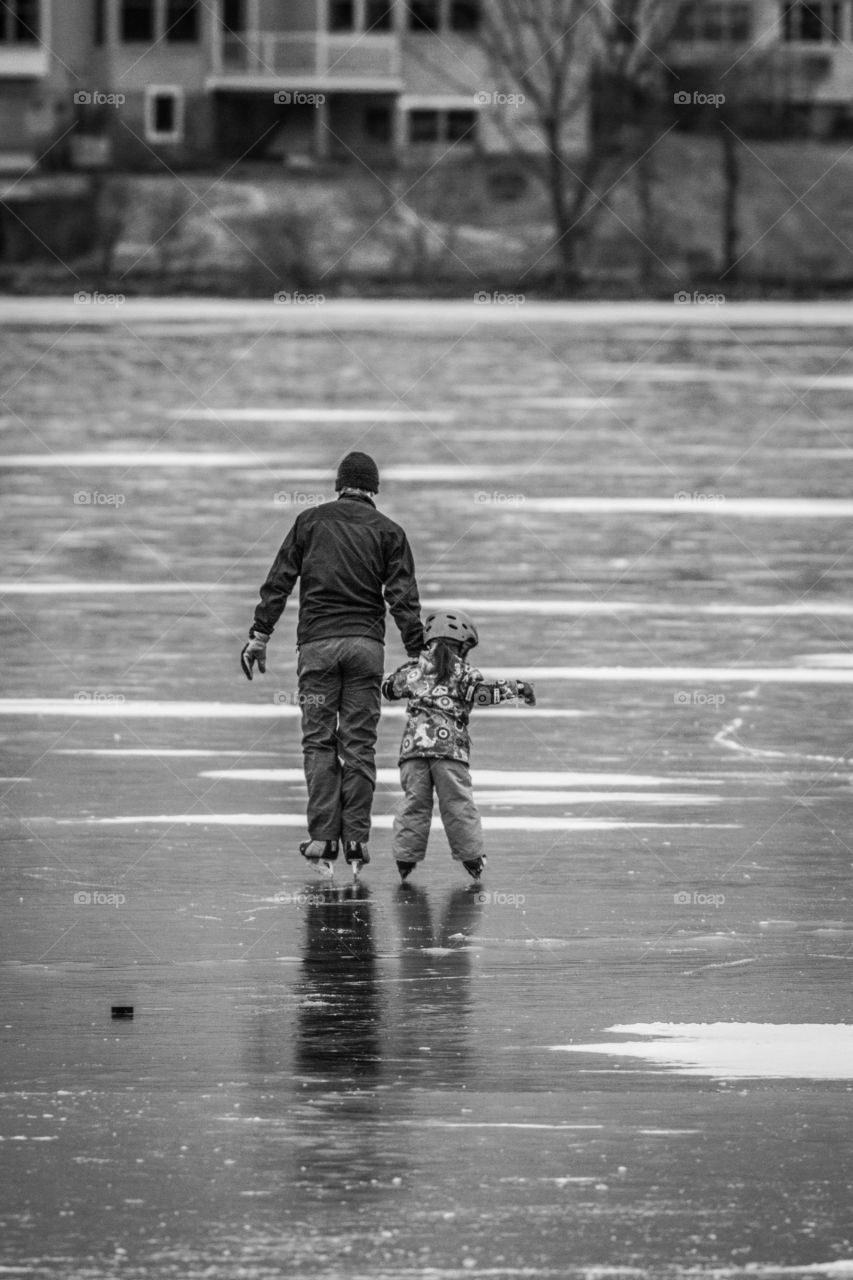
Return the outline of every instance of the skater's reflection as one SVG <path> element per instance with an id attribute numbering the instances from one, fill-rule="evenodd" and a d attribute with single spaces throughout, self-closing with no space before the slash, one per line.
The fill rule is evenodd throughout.
<path id="1" fill-rule="evenodd" d="M 287 1004 L 254 1017 L 255 1066 L 259 1095 L 252 1104 L 256 1115 L 274 1115 L 277 1123 L 270 1131 L 258 1130 L 257 1164 L 282 1193 L 282 1212 L 289 1215 L 297 1204 L 309 1215 L 314 1206 L 354 1194 L 374 1196 L 391 1187 L 393 1178 L 400 1175 L 400 1160 L 387 1152 L 387 1135 L 380 1123 L 382 1093 L 376 1093 L 384 1074 L 379 977 L 370 889 L 358 884 L 341 887 L 316 883 L 304 885 L 298 904 L 302 934 L 301 961 L 294 984 L 287 983 Z"/>
<path id="2" fill-rule="evenodd" d="M 379 993 L 370 891 L 366 886 L 354 885 L 345 888 L 313 887 L 305 896 L 305 936 L 300 981 L 296 990 L 298 1002 L 295 1071 L 324 1079 L 333 1087 L 346 1078 L 362 1083 L 377 1078 L 382 1070 Z"/>
<path id="3" fill-rule="evenodd" d="M 306 909 L 303 954 L 299 985 L 294 1069 L 304 1102 L 309 1104 L 299 1121 L 298 1171 L 294 1181 L 309 1203 L 355 1194 L 368 1199 L 385 1196 L 408 1167 L 408 1161 L 389 1145 L 382 1085 L 386 1072 L 382 1025 L 383 1006 L 379 979 L 370 891 L 358 884 L 344 889 L 313 890 Z"/>
<path id="4" fill-rule="evenodd" d="M 469 1036 L 471 1017 L 470 980 L 476 928 L 481 910 L 481 896 L 469 888 L 456 888 L 447 895 L 440 917 L 435 921 L 427 890 L 410 883 L 396 891 L 395 908 L 401 939 L 400 978 L 396 1007 L 389 1021 L 394 1042 L 393 1055 L 398 1076 L 408 1080 L 433 1079 L 440 1083 L 461 1084 L 473 1074 Z"/>

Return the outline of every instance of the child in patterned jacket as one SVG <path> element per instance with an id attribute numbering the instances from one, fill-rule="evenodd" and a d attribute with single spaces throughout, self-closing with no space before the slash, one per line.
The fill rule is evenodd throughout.
<path id="1" fill-rule="evenodd" d="M 466 663 L 466 655 L 478 642 L 478 631 L 469 616 L 459 610 L 452 612 L 430 612 L 424 620 L 426 646 L 417 659 L 405 663 L 383 681 L 382 692 L 388 700 L 408 699 L 408 712 L 399 758 L 403 796 L 394 819 L 393 850 L 402 881 L 425 856 L 432 818 L 434 791 L 438 797 L 440 814 L 454 860 L 460 861 L 475 881 L 479 880 L 486 862 L 480 816 L 474 802 L 469 765 L 470 745 L 468 725 L 471 708 L 520 698 L 530 705 L 536 704 L 533 685 L 523 680 L 486 680 L 480 671 Z"/>

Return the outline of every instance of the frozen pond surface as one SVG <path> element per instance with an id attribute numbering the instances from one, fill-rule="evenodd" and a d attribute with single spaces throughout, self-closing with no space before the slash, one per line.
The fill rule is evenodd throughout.
<path id="1" fill-rule="evenodd" d="M 0 314 L 0 444 L 4 509 L 2 753 L 0 1157 L 3 1167 L 0 1274 L 48 1280 L 318 1278 L 556 1280 L 853 1280 L 851 787 L 853 365 L 850 308 L 520 308 L 344 304 L 308 310 L 190 302 L 105 308 L 10 301 Z M 381 726 L 373 861 L 358 886 L 307 879 L 295 849 L 304 823 L 292 611 L 275 634 L 267 677 L 247 686 L 236 664 L 261 579 L 296 511 L 332 496 L 333 465 L 351 447 L 374 453 L 385 475 L 380 505 L 409 529 L 425 602 L 462 602 L 479 620 L 482 667 L 539 679 L 536 709 L 494 708 L 474 728 L 474 778 L 486 825 L 490 867 L 480 889 L 460 881 L 437 823 L 427 862 L 402 890 L 388 852 L 401 714 L 391 707 Z M 388 667 L 402 655 L 389 636 Z"/>

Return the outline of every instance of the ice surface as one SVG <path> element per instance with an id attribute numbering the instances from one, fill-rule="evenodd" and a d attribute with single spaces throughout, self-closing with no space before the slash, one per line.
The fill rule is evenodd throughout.
<path id="1" fill-rule="evenodd" d="M 41 1280 L 458 1280 L 851 1280 L 850 1007 L 851 744 L 847 669 L 833 657 L 853 648 L 848 384 L 853 374 L 850 304 L 701 307 L 525 304 L 523 308 L 330 301 L 322 308 L 130 298 L 123 308 L 80 307 L 67 300 L 7 299 L 0 304 L 4 486 L 4 853 L 0 870 L 0 1133 L 3 1164 L 3 1267 Z M 491 708 L 473 723 L 474 784 L 481 794 L 490 862 L 479 887 L 453 862 L 437 816 L 425 861 L 401 889 L 389 842 L 403 707 L 382 713 L 373 857 L 356 886 L 344 866 L 324 882 L 300 858 L 305 799 L 296 690 L 295 599 L 276 630 L 267 677 L 247 685 L 237 664 L 262 578 L 299 507 L 332 494 L 335 463 L 352 447 L 374 453 L 384 477 L 378 505 L 409 531 L 424 602 L 470 608 L 482 631 L 477 660 L 488 670 L 538 679 L 537 708 Z M 404 657 L 392 625 L 385 658 L 390 669 Z M 134 1020 L 112 1020 L 113 1005 L 133 1005 Z"/>

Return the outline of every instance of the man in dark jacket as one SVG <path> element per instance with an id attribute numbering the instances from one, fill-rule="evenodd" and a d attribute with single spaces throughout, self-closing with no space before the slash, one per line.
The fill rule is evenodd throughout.
<path id="1" fill-rule="evenodd" d="M 299 698 L 302 709 L 302 741 L 308 796 L 307 815 L 309 838 L 299 849 L 309 861 L 329 873 L 343 840 L 346 860 L 356 872 L 369 860 L 367 846 L 376 773 L 375 748 L 381 700 L 386 604 L 390 610 L 409 656 L 418 657 L 424 642 L 413 559 L 404 530 L 376 509 L 373 499 L 380 487 L 376 464 L 367 454 L 352 452 L 341 461 L 336 480 L 338 499 L 304 511 L 295 520 L 264 583 L 241 663 L 250 681 L 255 661 L 262 674 L 266 669 L 266 645 L 299 577 L 300 597 L 297 633 Z"/>

